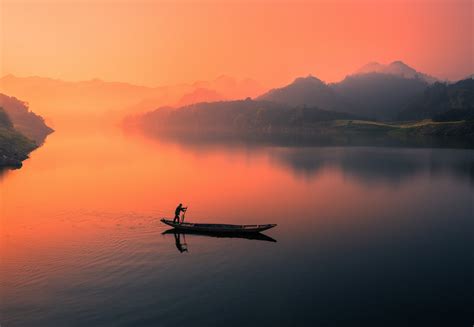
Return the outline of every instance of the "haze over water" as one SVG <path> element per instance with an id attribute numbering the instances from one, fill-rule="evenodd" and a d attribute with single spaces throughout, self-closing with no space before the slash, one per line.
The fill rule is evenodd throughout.
<path id="1" fill-rule="evenodd" d="M 182 326 L 190 322 L 204 326 L 284 325 L 307 326 L 352 324 L 377 325 L 457 326 L 472 324 L 473 276 L 474 151 L 469 149 L 310 146 L 288 147 L 278 145 L 185 143 L 149 138 L 113 128 L 69 131 L 58 128 L 19 170 L 4 172 L 0 178 L 0 276 L 0 323 L 5 326 Z M 208 237 L 199 235 L 180 235 L 180 241 L 187 244 L 188 252 L 179 253 L 172 234 L 161 235 L 167 228 L 158 221 L 163 216 L 171 217 L 178 202 L 188 205 L 187 221 L 235 223 L 277 223 L 277 227 L 264 233 L 276 241 Z"/>

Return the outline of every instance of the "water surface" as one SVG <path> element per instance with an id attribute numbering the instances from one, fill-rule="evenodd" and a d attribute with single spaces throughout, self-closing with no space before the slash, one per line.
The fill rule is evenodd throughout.
<path id="1" fill-rule="evenodd" d="M 448 149 L 370 146 L 287 146 L 234 143 L 180 143 L 147 138 L 112 129 L 69 132 L 58 129 L 24 164 L 24 168 L 0 174 L 0 325 L 5 326 L 366 326 L 459 326 L 472 324 L 473 284 L 474 150 Z M 171 214 L 179 201 L 190 207 L 186 219 L 192 221 L 235 223 L 277 223 L 278 227 L 265 232 L 267 238 L 253 240 L 189 235 L 161 234 L 168 229 L 158 219 Z"/>

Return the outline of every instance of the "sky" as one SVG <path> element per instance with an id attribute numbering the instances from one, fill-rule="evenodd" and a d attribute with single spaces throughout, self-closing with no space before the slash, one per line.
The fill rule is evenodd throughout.
<path id="1" fill-rule="evenodd" d="M 329 82 L 338 81 L 368 62 L 375 61 L 386 63 L 399 59 L 420 71 L 445 79 L 457 80 L 473 73 L 473 0 L 394 0 L 272 1 L 268 0 L 218 1 L 178 0 L 174 1 L 144 0 L 0 0 L 0 75 L 39 76 L 75 81 L 95 78 L 152 86 L 186 83 L 198 80 L 210 80 L 224 74 L 239 78 L 252 78 L 267 86 L 275 86 L 289 82 L 296 77 L 311 74 Z"/>

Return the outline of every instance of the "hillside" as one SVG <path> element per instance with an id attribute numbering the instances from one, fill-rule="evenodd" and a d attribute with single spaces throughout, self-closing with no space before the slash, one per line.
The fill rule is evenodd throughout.
<path id="1" fill-rule="evenodd" d="M 387 123 L 361 120 L 345 121 L 336 121 L 333 126 L 345 133 L 349 132 L 362 133 L 367 132 L 381 134 L 394 137 L 413 137 L 424 136 L 444 138 L 456 138 L 463 139 L 466 141 L 474 141 L 474 122 L 459 121 L 439 122 L 427 119 L 422 121 L 414 122 L 401 122 Z"/>
<path id="2" fill-rule="evenodd" d="M 471 77 L 457 82 L 453 84 L 439 83 L 435 83 L 428 88 L 420 95 L 415 99 L 398 115 L 398 119 L 403 120 L 415 120 L 431 118 L 438 121 L 470 120 L 474 120 L 474 81 Z"/>
<path id="3" fill-rule="evenodd" d="M 463 121 L 445 122 L 438 122 L 431 120 L 427 120 L 416 122 L 382 122 L 362 119 L 352 114 L 305 107 L 291 107 L 267 101 L 258 101 L 248 99 L 236 101 L 225 101 L 210 103 L 202 103 L 175 109 L 167 107 L 159 109 L 141 116 L 138 120 L 138 126 L 148 134 L 157 135 L 189 142 L 208 140 L 223 141 L 230 140 L 276 142 L 283 144 L 290 142 L 303 143 L 319 142 L 331 144 L 385 144 L 389 143 L 422 146 L 451 146 L 472 147 L 474 140 L 474 122 Z"/>
<path id="4" fill-rule="evenodd" d="M 349 75 L 343 80 L 337 83 L 327 84 L 317 78 L 312 76 L 297 78 L 290 84 L 283 87 L 274 89 L 256 98 L 295 107 L 301 106 L 316 107 L 326 110 L 349 112 L 355 115 L 367 117 L 378 120 L 392 120 L 416 97 L 420 95 L 435 79 L 414 69 L 400 61 L 385 65 L 370 63 L 358 70 L 355 74 Z"/>
<path id="5" fill-rule="evenodd" d="M 344 103 L 341 98 L 337 95 L 333 89 L 319 79 L 310 75 L 309 76 L 297 78 L 290 84 L 280 88 L 273 89 L 258 97 L 257 100 L 261 100 L 270 101 L 296 107 L 316 107 L 327 110 L 333 110 L 338 111 L 345 107 Z"/>
<path id="6" fill-rule="evenodd" d="M 14 129 L 13 124 L 4 110 L 0 106 L 0 167 L 21 167 L 22 161 L 28 158 L 28 154 L 37 147 L 35 143 L 24 136 Z"/>
<path id="7" fill-rule="evenodd" d="M 379 120 L 392 120 L 396 118 L 401 110 L 416 97 L 421 95 L 428 86 L 428 83 L 421 79 L 415 78 L 407 78 L 391 74 L 373 72 L 348 76 L 342 81 L 331 86 L 338 95 L 345 99 L 349 104 L 345 111 Z"/>
<path id="8" fill-rule="evenodd" d="M 15 98 L 0 93 L 0 105 L 9 117 L 15 129 L 30 139 L 35 141 L 39 145 L 41 145 L 49 134 L 54 131 L 46 125 L 43 118 L 29 110 L 28 104 Z"/>
<path id="9" fill-rule="evenodd" d="M 272 102 L 247 98 L 246 100 L 224 101 L 209 103 L 201 103 L 176 109 L 162 108 L 146 114 L 141 119 L 141 124 L 147 128 L 164 131 L 169 130 L 179 130 L 188 131 L 192 130 L 209 131 L 265 131 L 304 128 L 319 122 L 340 119 L 356 119 L 357 116 L 345 113 L 324 110 L 316 108 L 301 107 L 295 108 Z"/>

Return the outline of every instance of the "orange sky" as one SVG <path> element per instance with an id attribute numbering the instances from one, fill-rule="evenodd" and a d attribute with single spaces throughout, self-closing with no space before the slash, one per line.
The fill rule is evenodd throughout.
<path id="1" fill-rule="evenodd" d="M 291 81 L 295 76 L 311 74 L 327 81 L 336 81 L 369 61 L 387 62 L 401 60 L 421 71 L 443 78 L 458 79 L 473 73 L 473 2 L 469 0 L 406 0 L 284 1 L 257 0 L 237 1 L 216 1 L 180 0 L 174 1 L 118 0 L 0 0 L 1 37 L 0 76 L 10 73 L 21 76 L 37 75 L 72 80 L 83 80 L 97 77 L 106 80 L 124 81 L 152 86 L 211 79 L 222 74 L 230 75 L 238 78 L 251 77 L 271 87 Z"/>

